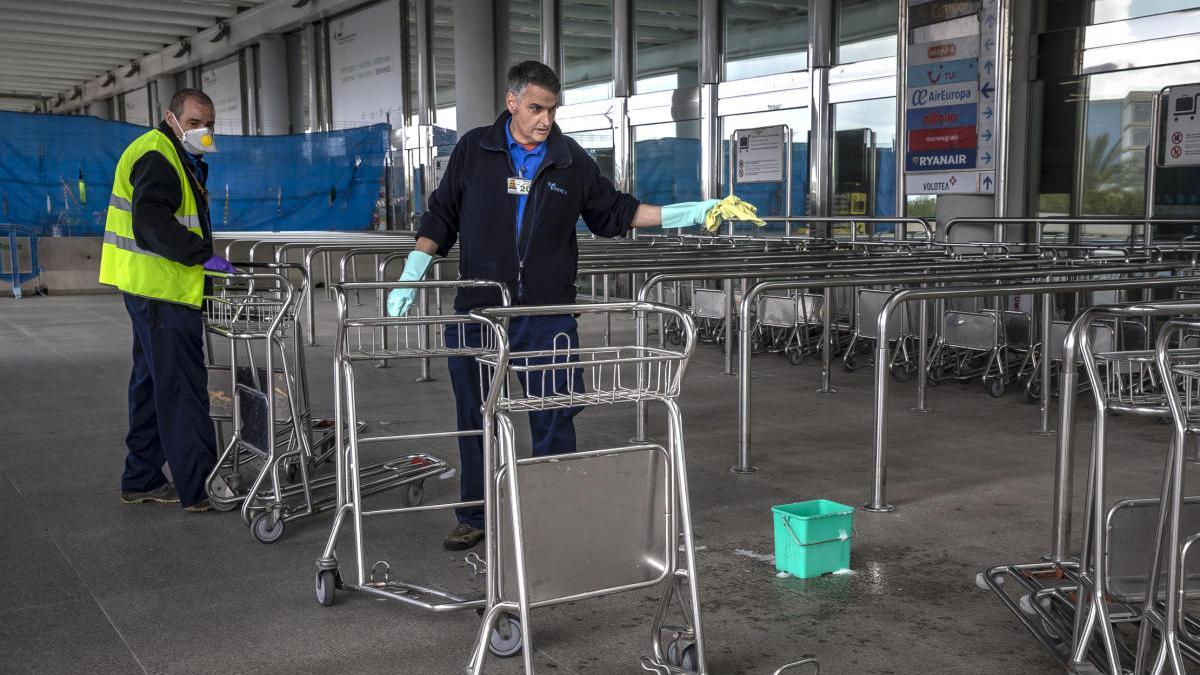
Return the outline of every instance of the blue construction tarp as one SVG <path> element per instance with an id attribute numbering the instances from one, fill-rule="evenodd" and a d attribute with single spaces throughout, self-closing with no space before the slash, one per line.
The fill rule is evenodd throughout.
<path id="1" fill-rule="evenodd" d="M 208 157 L 210 204 L 214 230 L 369 230 L 383 187 L 385 158 L 388 146 L 388 125 L 381 124 L 333 132 L 283 136 L 216 136 L 219 152 Z M 0 221 L 36 227 L 45 235 L 96 236 L 102 234 L 116 163 L 127 145 L 148 129 L 140 126 L 79 116 L 57 116 L 0 112 Z"/>

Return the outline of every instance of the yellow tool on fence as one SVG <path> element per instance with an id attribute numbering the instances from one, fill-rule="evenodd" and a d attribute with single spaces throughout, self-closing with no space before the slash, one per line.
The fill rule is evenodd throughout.
<path id="1" fill-rule="evenodd" d="M 726 220 L 734 220 L 752 223 L 759 227 L 763 227 L 766 222 L 756 216 L 757 210 L 754 205 L 731 194 L 720 201 L 707 212 L 704 225 L 706 230 L 713 232 L 717 230 L 722 222 Z"/>

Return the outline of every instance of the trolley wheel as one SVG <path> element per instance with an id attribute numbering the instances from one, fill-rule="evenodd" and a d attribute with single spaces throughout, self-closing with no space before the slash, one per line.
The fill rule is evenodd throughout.
<path id="1" fill-rule="evenodd" d="M 853 353 L 849 353 L 843 360 L 843 367 L 846 372 L 852 372 L 857 369 L 857 358 Z"/>
<path id="2" fill-rule="evenodd" d="M 317 572 L 315 580 L 315 590 L 318 603 L 322 606 L 330 606 L 334 604 L 337 586 L 340 586 L 336 569 L 324 569 Z"/>
<path id="3" fill-rule="evenodd" d="M 404 492 L 404 500 L 406 504 L 411 507 L 418 506 L 423 502 L 424 492 L 424 480 L 420 480 L 407 485 Z"/>
<path id="4" fill-rule="evenodd" d="M 505 658 L 514 656 L 520 652 L 522 645 L 522 634 L 520 620 L 510 615 L 502 615 L 497 621 L 491 632 L 488 645 L 489 651 L 496 656 Z"/>
<path id="5" fill-rule="evenodd" d="M 681 331 L 673 329 L 668 329 L 666 333 L 666 338 L 669 344 L 676 346 L 680 345 L 682 341 L 682 336 Z"/>
<path id="6" fill-rule="evenodd" d="M 289 462 L 284 469 L 287 482 L 293 484 L 296 482 L 298 475 L 298 463 L 294 462 Z"/>
<path id="7" fill-rule="evenodd" d="M 1041 386 L 1037 381 L 1033 381 L 1028 386 L 1023 389 L 1023 395 L 1024 399 L 1027 403 L 1034 404 L 1040 402 L 1041 398 Z"/>
<path id="8" fill-rule="evenodd" d="M 280 518 L 272 518 L 273 514 L 271 511 L 265 511 L 255 516 L 251 524 L 251 529 L 254 537 L 262 543 L 269 544 L 278 541 L 282 536 L 284 532 L 284 521 Z"/>
<path id="9" fill-rule="evenodd" d="M 985 384 L 987 392 L 994 398 L 1002 398 L 1005 392 L 1005 383 L 999 379 L 994 379 L 989 381 Z"/>
<path id="10" fill-rule="evenodd" d="M 911 380 L 912 372 L 902 363 L 896 363 L 891 366 L 890 371 L 892 376 L 899 382 L 906 382 Z"/>
<path id="11" fill-rule="evenodd" d="M 690 673 L 699 673 L 699 660 L 695 643 L 687 642 L 681 643 L 679 639 L 675 639 L 669 643 L 665 654 L 668 665 L 685 670 Z"/>
<path id="12" fill-rule="evenodd" d="M 791 365 L 796 366 L 800 365 L 803 360 L 803 354 L 799 350 L 795 350 L 787 353 L 787 357 Z"/>

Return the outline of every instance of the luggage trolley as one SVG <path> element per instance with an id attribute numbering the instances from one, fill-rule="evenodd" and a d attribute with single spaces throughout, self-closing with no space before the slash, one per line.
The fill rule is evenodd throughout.
<path id="1" fill-rule="evenodd" d="M 659 588 L 662 594 L 651 627 L 651 655 L 641 658 L 641 668 L 660 673 L 706 673 L 706 667 L 678 396 L 684 372 L 695 345 L 695 329 L 689 316 L 674 307 L 642 302 L 484 309 L 470 316 L 490 326 L 496 337 L 497 352 L 480 356 L 481 386 L 485 388 L 485 447 L 486 555 L 489 567 L 486 610 L 467 671 L 481 674 L 487 651 L 507 656 L 522 650 L 525 673 L 533 674 L 531 609 L 643 588 Z M 663 405 L 668 425 L 667 445 L 643 444 L 517 460 L 512 414 L 527 411 L 658 401 Z M 505 323 L 513 316 L 595 313 L 605 312 L 635 318 L 640 314 L 673 317 L 684 330 L 683 343 L 678 349 L 637 346 L 585 347 L 569 344 L 565 335 L 551 350 L 510 353 Z M 665 621 L 677 603 L 682 610 L 684 626 L 668 626 Z M 514 374 L 522 386 L 511 385 Z"/>
<path id="2" fill-rule="evenodd" d="M 948 376 L 964 380 L 978 376 L 990 395 L 998 398 L 1003 396 L 1007 383 L 1011 380 L 1007 337 L 1008 329 L 1022 327 L 1028 335 L 1030 320 L 1028 314 L 1021 312 L 986 310 L 980 311 L 946 310 L 942 316 L 941 329 L 930 355 L 927 378 L 929 383 L 935 385 Z"/>
<path id="3" fill-rule="evenodd" d="M 757 321 L 755 330 L 761 345 L 766 351 L 779 353 L 787 357 L 792 365 L 799 365 L 805 356 L 820 349 L 819 334 L 823 327 L 824 295 L 808 293 L 794 293 L 787 295 L 775 295 L 763 294 L 757 298 Z"/>
<path id="4" fill-rule="evenodd" d="M 996 593 L 1040 642 L 1073 672 L 1125 672 L 1136 663 L 1144 666 L 1145 646 L 1161 628 L 1146 625 L 1147 607 L 1159 608 L 1167 596 L 1156 588 L 1165 560 L 1158 552 L 1165 516 L 1158 512 L 1163 498 L 1112 498 L 1105 467 L 1107 421 L 1117 415 L 1165 418 L 1172 413 L 1169 401 L 1173 396 L 1195 401 L 1200 389 L 1200 378 L 1189 384 L 1187 372 L 1200 373 L 1200 348 L 1167 348 L 1166 336 L 1160 336 L 1157 355 L 1154 350 L 1112 351 L 1113 324 L 1094 316 L 1149 316 L 1200 310 L 1200 306 L 1151 305 L 1095 308 L 1089 318 L 1075 328 L 1083 364 L 1097 409 L 1084 510 L 1083 537 L 1079 559 L 995 567 L 980 575 L 977 584 Z M 1200 531 L 1200 497 L 1192 496 L 1173 508 L 1177 530 Z M 1171 584 L 1187 579 L 1187 587 L 1171 586 L 1181 597 L 1200 598 L 1200 568 L 1192 563 L 1186 575 L 1178 575 Z M 1194 643 L 1179 646 L 1184 657 L 1200 665 L 1200 652 Z M 1178 626 L 1200 627 L 1195 617 L 1180 615 Z M 1172 447 L 1169 462 L 1177 459 L 1178 436 Z M 1159 372 L 1168 361 L 1174 367 L 1169 375 Z M 1139 630 L 1132 628 L 1139 621 L 1143 622 Z"/>
<path id="5" fill-rule="evenodd" d="M 858 345 L 878 339 L 878 317 L 894 290 L 868 289 L 859 289 L 856 294 L 854 329 L 843 355 L 843 364 L 846 371 L 852 372 L 860 367 L 855 349 Z M 903 310 L 889 322 L 888 341 L 897 343 L 890 362 L 887 366 L 894 377 L 902 381 L 908 380 L 916 369 L 915 341 L 911 326 L 917 323 L 913 311 L 912 303 L 905 303 Z"/>
<path id="6" fill-rule="evenodd" d="M 485 337 L 480 346 L 451 346 L 446 339 L 447 328 L 455 325 L 461 335 L 466 326 L 477 322 L 467 315 L 422 312 L 425 302 L 416 302 L 405 317 L 384 316 L 383 294 L 394 288 L 419 288 L 421 292 L 475 288 L 495 288 L 506 306 L 509 301 L 508 289 L 500 282 L 463 280 L 455 281 L 365 282 L 334 284 L 338 321 L 335 342 L 335 370 L 334 377 L 339 451 L 335 454 L 337 509 L 329 536 L 316 565 L 315 591 L 318 602 L 325 607 L 333 604 L 337 589 L 354 590 L 437 612 L 484 607 L 483 597 L 471 598 L 423 584 L 391 579 L 391 564 L 381 560 L 368 567 L 363 519 L 476 505 L 481 502 L 462 502 L 422 505 L 424 479 L 450 476 L 450 469 L 444 461 L 421 451 L 375 465 L 397 471 L 396 482 L 407 485 L 406 507 L 369 510 L 363 500 L 391 485 L 380 488 L 377 481 L 362 481 L 371 474 L 371 466 L 355 469 L 360 466 L 360 452 L 365 446 L 421 443 L 430 440 L 482 435 L 484 431 L 434 431 L 362 437 L 357 402 L 356 369 L 384 362 L 460 356 L 475 357 L 494 352 L 488 329 L 480 330 Z M 350 528 L 354 549 L 352 583 L 341 574 L 344 563 L 337 556 L 335 547 L 344 528 Z M 351 317 L 348 294 L 370 290 L 380 294 L 379 302 L 367 316 Z M 467 561 L 477 566 L 477 556 L 468 553 Z"/>
<path id="7" fill-rule="evenodd" d="M 313 489 L 322 487 L 321 481 L 312 481 L 309 471 L 331 454 L 334 437 L 331 421 L 313 419 L 309 410 L 304 359 L 296 312 L 306 281 L 302 267 L 293 264 L 241 263 L 246 272 L 211 276 L 213 293 L 205 298 L 205 321 L 209 363 L 210 411 L 216 425 L 232 424 L 232 432 L 205 484 L 212 505 L 219 510 L 232 510 L 241 504 L 242 516 L 256 538 L 267 544 L 283 536 L 283 522 L 320 511 L 320 501 L 313 498 Z M 230 345 L 228 366 L 216 365 L 212 336 L 227 338 Z M 300 276 L 299 288 L 289 280 L 294 273 Z M 239 351 L 249 364 L 239 365 Z"/>

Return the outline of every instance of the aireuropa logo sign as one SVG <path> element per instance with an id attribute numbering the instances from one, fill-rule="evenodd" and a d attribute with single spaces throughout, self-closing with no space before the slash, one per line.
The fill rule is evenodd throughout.
<path id="1" fill-rule="evenodd" d="M 909 88 L 909 108 L 923 108 L 937 106 L 966 104 L 977 103 L 978 89 L 975 82 L 966 83 Z"/>
<path id="2" fill-rule="evenodd" d="M 344 20 L 339 20 L 336 24 L 335 28 L 331 35 L 332 38 L 337 45 L 344 45 L 353 42 L 356 37 L 356 33 L 352 32 L 345 32 L 344 24 Z"/>

